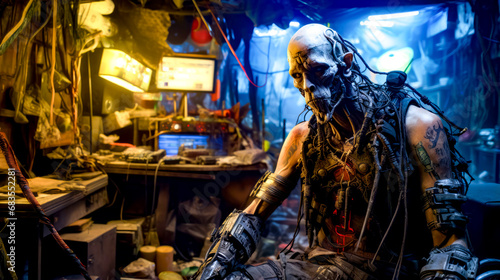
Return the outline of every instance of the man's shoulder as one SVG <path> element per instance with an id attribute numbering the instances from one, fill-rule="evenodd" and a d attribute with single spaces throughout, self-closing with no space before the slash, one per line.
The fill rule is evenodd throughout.
<path id="1" fill-rule="evenodd" d="M 441 118 L 437 115 L 425 109 L 416 106 L 410 105 L 406 114 L 405 127 L 410 139 L 419 139 L 424 136 L 429 127 L 442 127 L 442 123 Z"/>
<path id="2" fill-rule="evenodd" d="M 406 118 L 406 128 L 418 127 L 423 126 L 427 126 L 436 122 L 437 121 L 441 122 L 441 120 L 439 116 L 423 108 L 412 105 L 410 105 L 407 111 Z"/>
<path id="3" fill-rule="evenodd" d="M 304 121 L 306 122 L 302 122 L 294 126 L 290 132 L 290 136 L 295 137 L 306 137 L 309 131 L 309 121 Z"/>

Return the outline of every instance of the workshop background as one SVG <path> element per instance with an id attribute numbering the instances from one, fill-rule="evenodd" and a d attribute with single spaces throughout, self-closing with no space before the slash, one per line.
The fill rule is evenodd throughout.
<path id="1" fill-rule="evenodd" d="M 370 66 L 381 72 L 399 70 L 407 73 L 409 84 L 440 107 L 448 118 L 465 130 L 457 138 L 458 151 L 470 161 L 469 172 L 474 179 L 464 211 L 471 217 L 469 228 L 474 253 L 481 258 L 500 257 L 500 227 L 496 221 L 500 210 L 500 1 L 488 0 L 454 1 L 408 0 L 371 1 L 289 0 L 73 0 L 1 0 L 0 5 L 0 130 L 3 143 L 11 144 L 0 156 L 0 212 L 5 219 L 0 232 L 4 245 L 0 259 L 0 279 L 26 279 L 79 279 L 83 264 L 91 275 L 103 279 L 183 279 L 195 272 L 208 248 L 210 233 L 234 208 L 243 209 L 253 186 L 265 171 L 274 169 L 284 139 L 294 125 L 312 116 L 289 75 L 286 48 L 291 37 L 302 25 L 318 22 L 330 27 L 352 43 Z M 301 192 L 298 187 L 267 223 L 264 237 L 252 259 L 256 261 L 274 257 L 294 235 Z M 17 168 L 32 188 L 16 177 L 15 212 L 9 203 L 12 194 L 7 182 Z M 78 265 L 62 248 L 65 242 L 75 252 L 82 265 Z M 385 76 L 366 73 L 374 82 L 385 83 Z M 8 217 L 17 219 L 15 229 L 8 227 Z M 299 236 L 295 246 L 306 246 L 307 241 Z M 42 206 L 34 209 L 35 199 Z"/>

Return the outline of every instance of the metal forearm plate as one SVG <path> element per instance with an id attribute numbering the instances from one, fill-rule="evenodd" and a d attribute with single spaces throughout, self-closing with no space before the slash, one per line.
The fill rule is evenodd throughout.
<path id="1" fill-rule="evenodd" d="M 472 256 L 469 250 L 462 245 L 454 244 L 441 249 L 436 248 L 431 251 L 429 258 L 426 258 L 427 264 L 421 268 L 420 277 L 422 279 L 435 277 L 431 279 L 444 279 L 450 275 L 454 275 L 464 280 L 475 279 L 478 267 L 478 258 Z"/>
<path id="2" fill-rule="evenodd" d="M 234 245 L 237 250 L 237 257 L 239 262 L 246 262 L 256 248 L 259 241 L 263 223 L 261 219 L 257 216 L 244 213 L 242 211 L 234 210 L 226 219 L 220 228 L 212 234 L 212 241 L 225 240 Z"/>
<path id="3" fill-rule="evenodd" d="M 463 231 L 468 221 L 468 217 L 461 212 L 461 206 L 467 199 L 463 192 L 463 187 L 459 180 L 453 179 L 445 179 L 441 180 L 437 180 L 434 186 L 425 190 L 424 199 L 424 211 L 430 208 L 432 209 L 435 217 L 435 219 L 428 223 L 428 228 L 432 230 L 436 229 L 443 232 L 449 231 L 450 229 L 455 230 Z"/>
<path id="4" fill-rule="evenodd" d="M 272 173 L 268 171 L 264 175 L 257 183 L 249 196 L 259 198 L 268 203 L 272 205 L 279 205 L 288 197 L 290 193 L 294 188 L 296 184 L 279 175 Z"/>
<path id="5" fill-rule="evenodd" d="M 222 279 L 230 273 L 237 266 L 245 263 L 250 257 L 255 250 L 259 241 L 263 223 L 259 217 L 234 210 L 226 219 L 223 223 L 220 228 L 213 231 L 211 241 L 213 242 L 207 253 L 205 261 L 196 273 L 191 279 L 204 280 Z"/>

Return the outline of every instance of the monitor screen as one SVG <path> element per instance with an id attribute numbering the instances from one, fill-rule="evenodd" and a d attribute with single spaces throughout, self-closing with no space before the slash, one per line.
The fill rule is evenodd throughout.
<path id="1" fill-rule="evenodd" d="M 158 89 L 166 91 L 212 93 L 215 91 L 216 61 L 215 57 L 211 56 L 164 56 L 161 60 L 157 73 L 157 81 L 156 85 Z"/>
<path id="2" fill-rule="evenodd" d="M 168 156 L 174 155 L 178 155 L 178 149 L 183 143 L 187 147 L 195 149 L 199 146 L 203 146 L 204 148 L 208 148 L 209 135 L 189 135 L 183 134 L 185 135 L 179 134 L 163 134 L 159 136 L 158 148 L 165 150 Z"/>

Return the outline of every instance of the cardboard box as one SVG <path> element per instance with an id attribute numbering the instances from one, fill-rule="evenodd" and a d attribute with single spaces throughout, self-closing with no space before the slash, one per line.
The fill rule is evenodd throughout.
<path id="1" fill-rule="evenodd" d="M 62 238 L 75 253 L 80 260 L 87 268 L 90 276 L 99 276 L 99 280 L 111 280 L 115 279 L 116 237 L 116 226 L 112 225 L 93 224 L 89 229 L 79 233 L 69 233 L 61 234 Z M 44 264 L 42 270 L 42 279 L 50 279 L 60 276 L 79 274 L 71 259 L 58 246 L 53 240 L 47 240 L 42 248 Z M 53 239 L 49 235 L 48 239 Z"/>

